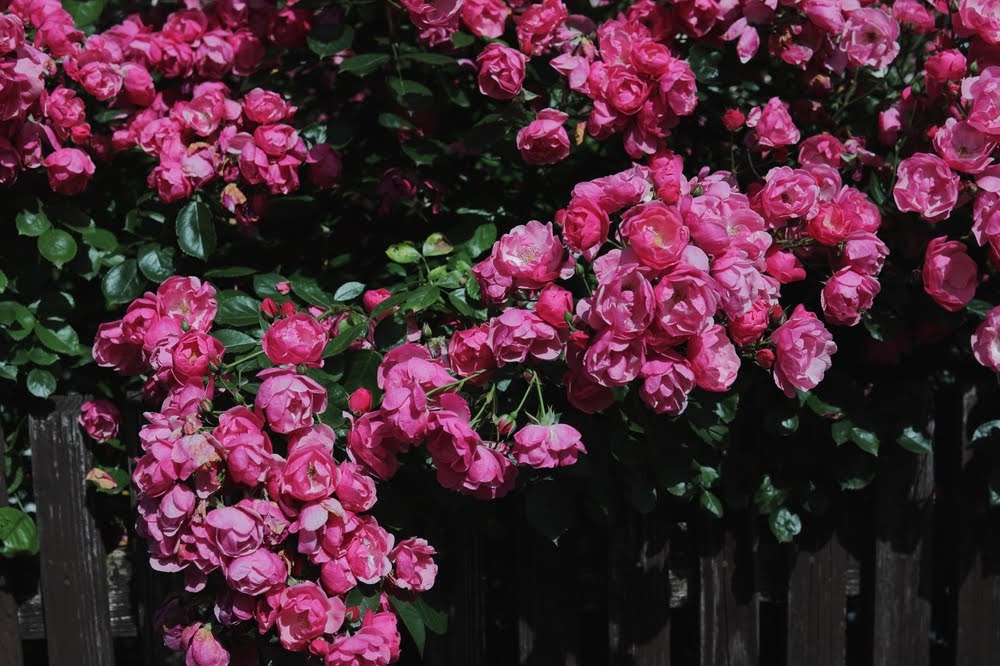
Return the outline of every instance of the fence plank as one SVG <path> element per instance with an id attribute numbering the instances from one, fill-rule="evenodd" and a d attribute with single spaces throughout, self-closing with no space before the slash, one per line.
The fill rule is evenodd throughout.
<path id="1" fill-rule="evenodd" d="M 933 457 L 929 455 L 915 455 L 892 443 L 884 443 L 880 452 L 877 494 L 873 611 L 873 666 L 928 666 L 930 658 L 932 536 L 934 475 Z M 927 415 L 926 430 L 933 439 L 934 427 L 929 393 L 925 391 L 921 413 Z"/>
<path id="2" fill-rule="evenodd" d="M 38 508 L 38 528 L 41 547 L 41 584 L 48 640 L 47 644 L 50 666 L 106 666 L 114 661 L 110 627 L 104 550 L 96 524 L 89 511 L 85 476 L 88 454 L 77 421 L 82 398 L 78 396 L 54 398 L 56 409 L 45 418 L 32 417 L 28 423 L 32 449 L 35 497 Z"/>
<path id="3" fill-rule="evenodd" d="M 793 563 L 789 575 L 787 617 L 787 663 L 791 665 L 828 666 L 844 666 L 846 651 L 846 604 L 848 561 L 847 552 L 832 529 L 832 524 L 811 526 L 807 523 L 805 532 L 800 538 L 798 547 L 793 551 Z"/>
<path id="4" fill-rule="evenodd" d="M 608 542 L 610 550 L 609 565 L 609 643 L 612 663 L 639 666 L 670 666 L 671 659 L 670 644 L 671 637 L 670 614 L 671 588 L 668 567 L 670 525 L 668 516 L 661 502 L 654 511 L 644 516 L 631 511 L 620 520 L 612 521 Z"/>
<path id="5" fill-rule="evenodd" d="M 0 560 L 0 666 L 22 666 L 23 658 L 17 613 L 17 602 L 14 596 L 8 589 L 7 580 L 12 572 L 12 562 Z M 0 506 L 7 506 L 7 488 L 6 477 L 4 468 L 0 468 Z M 2 424 L 0 424 L 0 449 L 4 446 L 5 439 Z"/>
<path id="6" fill-rule="evenodd" d="M 976 424 L 970 421 L 970 416 L 979 404 L 993 412 L 995 395 L 980 395 L 987 390 L 983 387 L 972 386 L 964 388 L 960 397 L 957 447 L 953 454 L 957 463 L 957 522 L 959 530 L 959 570 L 956 623 L 956 666 L 977 666 L 994 662 L 1000 650 L 1000 578 L 1000 541 L 998 519 L 991 515 L 984 499 L 984 490 L 987 480 L 986 475 L 995 463 L 995 457 L 988 461 L 981 460 L 983 454 L 994 457 L 993 451 L 974 450 L 969 441 L 969 434 Z"/>
<path id="7" fill-rule="evenodd" d="M 522 666 L 580 666 L 580 636 L 578 620 L 579 605 L 573 599 L 579 591 L 573 586 L 576 579 L 573 570 L 566 570 L 569 563 L 576 565 L 566 548 L 557 548 L 525 524 L 519 536 L 517 558 L 518 580 L 518 640 L 519 662 Z"/>
<path id="8" fill-rule="evenodd" d="M 755 666 L 759 658 L 759 594 L 756 588 L 754 541 L 752 521 L 746 514 L 734 514 L 724 522 L 702 517 L 702 553 L 700 557 L 700 602 L 701 626 L 700 649 L 702 666 Z"/>

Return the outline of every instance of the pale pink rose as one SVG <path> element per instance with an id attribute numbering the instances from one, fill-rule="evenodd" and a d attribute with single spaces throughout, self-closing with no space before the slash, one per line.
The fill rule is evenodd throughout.
<path id="1" fill-rule="evenodd" d="M 950 118 L 935 133 L 933 143 L 935 150 L 952 169 L 965 173 L 978 174 L 985 170 L 993 160 L 992 154 L 998 144 L 990 137 L 986 136 L 966 122 Z"/>
<path id="2" fill-rule="evenodd" d="M 53 191 L 61 194 L 72 195 L 78 194 L 86 188 L 95 171 L 95 166 L 89 155 L 77 148 L 60 148 L 47 156 L 41 164 L 46 168 L 49 184 Z"/>
<path id="3" fill-rule="evenodd" d="M 471 33 L 479 37 L 496 39 L 502 36 L 505 30 L 506 21 L 511 16 L 511 9 L 505 0 L 464 0 L 461 11 L 461 19 Z"/>
<path id="4" fill-rule="evenodd" d="M 640 398 L 658 414 L 678 415 L 684 411 L 688 402 L 688 395 L 695 386 L 695 376 L 687 360 L 675 352 L 668 351 L 642 364 L 641 373 L 644 380 L 640 388 Z"/>
<path id="5" fill-rule="evenodd" d="M 498 367 L 511 363 L 519 363 L 531 357 L 543 360 L 555 360 L 563 350 L 563 345 L 556 330 L 540 318 L 535 312 L 514 308 L 507 308 L 501 315 L 490 320 L 488 335 L 486 343 L 493 354 Z"/>
<path id="6" fill-rule="evenodd" d="M 539 111 L 536 119 L 520 130 L 517 135 L 516 143 L 523 159 L 526 163 L 536 165 L 549 165 L 554 164 L 566 158 L 570 152 L 570 144 L 568 134 L 562 124 L 570 117 L 563 112 L 550 108 Z"/>
<path id="7" fill-rule="evenodd" d="M 616 336 L 623 339 L 641 336 L 653 321 L 657 305 L 654 296 L 653 289 L 636 264 L 622 266 L 600 283 L 592 298 L 581 302 L 581 307 L 586 308 L 589 302 L 589 309 L 586 318 L 590 326 L 598 330 L 610 328 Z"/>
<path id="8" fill-rule="evenodd" d="M 681 263 L 669 273 L 662 277 L 654 289 L 654 299 L 656 303 L 656 322 L 663 332 L 678 342 L 703 332 L 711 326 L 718 306 L 715 283 L 711 277 L 702 271 Z"/>
<path id="9" fill-rule="evenodd" d="M 117 436 L 121 419 L 120 411 L 114 404 L 106 400 L 101 399 L 83 403 L 78 421 L 90 437 L 101 443 L 109 441 Z"/>
<path id="10" fill-rule="evenodd" d="M 502 100 L 514 98 L 519 94 L 524 80 L 527 57 L 522 53 L 498 43 L 491 43 L 483 50 L 476 59 L 476 63 L 479 68 L 478 83 L 480 92 L 489 97 Z"/>
<path id="11" fill-rule="evenodd" d="M 940 157 L 927 153 L 917 153 L 901 161 L 897 173 L 897 180 L 893 190 L 893 195 L 897 208 L 902 212 L 916 212 L 929 222 L 934 223 L 948 218 L 958 199 L 959 178 Z"/>
<path id="12" fill-rule="evenodd" d="M 878 281 L 869 274 L 857 271 L 850 266 L 837 271 L 826 283 L 820 295 L 824 316 L 830 324 L 845 326 L 853 326 L 860 323 L 862 315 L 871 308 L 874 298 L 879 292 L 881 287 Z"/>
<path id="13" fill-rule="evenodd" d="M 288 576 L 288 563 L 276 553 L 264 548 L 260 548 L 248 554 L 233 559 L 224 566 L 224 571 L 227 582 L 232 589 L 242 593 L 254 596 L 259 596 L 284 584 Z"/>
<path id="14" fill-rule="evenodd" d="M 848 62 L 855 67 L 867 66 L 877 70 L 885 69 L 898 55 L 900 48 L 898 41 L 900 30 L 898 22 L 881 9 L 873 8 L 862 8 L 853 10 L 845 23 L 839 46 L 846 55 Z"/>
<path id="15" fill-rule="evenodd" d="M 993 308 L 987 312 L 986 319 L 977 328 L 972 336 L 971 341 L 974 356 L 980 364 L 996 372 L 1000 372 L 1000 306 Z"/>
<path id="16" fill-rule="evenodd" d="M 317 584 L 307 581 L 285 588 L 280 594 L 275 622 L 280 642 L 287 650 L 302 651 L 314 639 L 336 632 L 342 626 L 347 608 L 339 597 L 329 597 Z"/>
<path id="17" fill-rule="evenodd" d="M 978 282 L 978 268 L 976 263 L 968 254 L 965 244 L 959 241 L 950 241 L 945 237 L 938 237 L 931 240 L 927 248 L 922 269 L 924 291 L 934 299 L 937 304 L 947 311 L 956 312 L 962 309 L 974 298 Z"/>
<path id="18" fill-rule="evenodd" d="M 239 557 L 250 553 L 258 549 L 261 545 L 263 537 L 263 524 L 260 516 L 234 507 L 221 507 L 208 512 L 205 518 L 205 522 L 210 528 L 209 533 L 211 538 L 217 547 L 219 553 L 228 557 Z"/>
<path id="19" fill-rule="evenodd" d="M 208 332 L 211 327 L 218 309 L 215 288 L 207 282 L 203 283 L 196 277 L 172 276 L 162 283 L 156 293 L 157 310 L 160 317 L 169 318 L 176 317 L 185 322 L 189 328 Z"/>
<path id="20" fill-rule="evenodd" d="M 827 370 L 832 365 L 831 356 L 838 350 L 832 336 L 815 315 L 798 304 L 787 321 L 772 333 L 770 340 L 775 346 L 774 379 L 777 386 L 789 397 L 795 397 L 795 388 L 806 392 L 818 385 Z"/>
<path id="21" fill-rule="evenodd" d="M 425 592 L 432 588 L 439 568 L 432 558 L 436 553 L 435 549 L 423 538 L 410 538 L 402 541 L 389 553 L 389 558 L 393 565 L 394 572 L 393 581 L 396 587 L 405 590 L 411 590 L 415 592 Z"/>
<path id="22" fill-rule="evenodd" d="M 964 32 L 973 32 L 990 45 L 1000 45 L 1000 9 L 996 0 L 959 0 L 957 18 L 959 19 Z"/>
<path id="23" fill-rule="evenodd" d="M 322 499 L 331 496 L 339 481 L 340 474 L 330 450 L 323 446 L 314 445 L 296 447 L 289 455 L 281 474 L 280 488 L 282 495 L 306 502 Z"/>
<path id="24" fill-rule="evenodd" d="M 740 250 L 731 250 L 713 262 L 711 275 L 717 285 L 721 308 L 731 317 L 737 317 L 747 312 L 755 301 L 769 296 L 771 289 L 766 278 L 747 257 L 746 253 Z"/>
<path id="25" fill-rule="evenodd" d="M 755 145 L 766 149 L 777 148 L 796 143 L 800 140 L 800 132 L 796 127 L 786 107 L 778 97 L 772 97 L 764 107 L 755 107 L 749 112 L 746 122 L 747 126 L 754 129 L 753 138 Z"/>
<path id="26" fill-rule="evenodd" d="M 690 231 L 677 210 L 657 200 L 630 208 L 622 217 L 621 234 L 629 243 L 641 263 L 658 271 L 664 270 L 678 263 L 690 240 Z"/>
<path id="27" fill-rule="evenodd" d="M 571 465 L 577 462 L 579 454 L 586 453 L 579 431 L 566 424 L 556 423 L 549 425 L 539 425 L 529 424 L 520 429 L 514 436 L 515 444 L 511 453 L 519 465 L 525 465 L 538 469 L 545 469 Z"/>
<path id="28" fill-rule="evenodd" d="M 277 433 L 288 433 L 299 428 L 313 425 L 314 415 L 325 411 L 327 406 L 327 391 L 313 379 L 295 372 L 294 368 L 270 368 L 260 372 L 257 376 L 263 380 L 256 395 L 254 404 L 255 412 L 264 417 L 271 428 Z"/>
<path id="29" fill-rule="evenodd" d="M 686 355 L 697 386 L 705 390 L 716 392 L 724 392 L 729 390 L 735 381 L 740 367 L 740 359 L 733 344 L 727 336 L 724 327 L 715 325 L 689 340 Z"/>
<path id="30" fill-rule="evenodd" d="M 311 367 L 322 367 L 322 355 L 330 336 L 325 329 L 311 314 L 297 313 L 276 322 L 267 329 L 262 341 L 263 349 L 269 360 L 276 364 L 305 365 Z"/>
<path id="31" fill-rule="evenodd" d="M 786 167 L 777 167 L 770 170 L 765 177 L 765 184 L 760 193 L 760 211 L 770 227 L 775 228 L 783 226 L 792 218 L 808 218 L 812 213 L 818 201 L 819 187 L 815 177 L 806 169 L 793 169 Z"/>

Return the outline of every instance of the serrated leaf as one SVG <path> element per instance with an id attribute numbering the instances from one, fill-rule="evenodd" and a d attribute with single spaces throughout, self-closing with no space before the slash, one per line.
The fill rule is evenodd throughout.
<path id="1" fill-rule="evenodd" d="M 333 296 L 333 300 L 340 302 L 348 301 L 353 299 L 360 295 L 364 292 L 365 286 L 363 283 L 353 281 L 342 284 L 336 291 Z"/>
<path id="2" fill-rule="evenodd" d="M 713 493 L 707 490 L 703 490 L 700 496 L 700 503 L 703 508 L 717 518 L 721 518 L 724 514 L 723 506 L 720 499 Z"/>
<path id="3" fill-rule="evenodd" d="M 324 351 L 323 358 L 328 358 L 343 353 L 354 342 L 367 333 L 369 326 L 367 320 L 354 323 L 342 323 L 338 333 L 329 342 Z"/>
<path id="4" fill-rule="evenodd" d="M 422 254 L 426 257 L 444 256 L 452 252 L 454 248 L 447 240 L 442 233 L 437 232 L 430 235 L 424 242 L 422 246 Z"/>
<path id="5" fill-rule="evenodd" d="M 27 377 L 27 388 L 30 394 L 43 399 L 50 397 L 56 388 L 56 380 L 52 373 L 47 370 L 37 368 L 33 368 L 29 373 Z"/>
<path id="6" fill-rule="evenodd" d="M 928 454 L 932 452 L 932 444 L 929 438 L 922 432 L 908 425 L 903 431 L 897 439 L 897 443 L 906 450 L 914 453 L 923 454 Z"/>
<path id="7" fill-rule="evenodd" d="M 79 229 L 82 238 L 86 244 L 99 250 L 107 251 L 111 251 L 117 248 L 119 243 L 117 238 L 111 231 L 97 227 L 92 226 Z"/>
<path id="8" fill-rule="evenodd" d="M 290 281 L 292 291 L 299 296 L 312 305 L 316 305 L 322 307 L 327 307 L 334 301 L 334 297 L 317 285 L 315 280 L 304 278 L 294 278 Z"/>
<path id="9" fill-rule="evenodd" d="M 464 244 L 471 256 L 475 258 L 484 253 L 491 250 L 498 237 L 498 231 L 496 225 L 492 223 L 488 223 L 479 226 L 475 231 L 472 238 Z"/>
<path id="10" fill-rule="evenodd" d="M 276 284 L 289 281 L 285 277 L 277 273 L 266 273 L 264 274 L 254 274 L 253 281 L 254 293 L 261 298 L 283 299 L 287 296 L 276 289 Z"/>
<path id="11" fill-rule="evenodd" d="M 448 614 L 432 607 L 427 603 L 423 596 L 418 596 L 414 604 L 420 612 L 427 629 L 436 634 L 442 635 L 447 631 L 448 621 Z"/>
<path id="12" fill-rule="evenodd" d="M 782 543 L 788 543 L 792 541 L 794 537 L 801 532 L 801 521 L 798 515 L 795 514 L 785 507 L 781 507 L 779 510 L 769 516 L 769 525 L 772 532 L 778 541 Z"/>
<path id="13" fill-rule="evenodd" d="M 853 427 L 850 432 L 850 439 L 862 450 L 874 456 L 878 456 L 879 442 L 879 438 L 873 432 L 857 427 Z"/>
<path id="14" fill-rule="evenodd" d="M 7 335 L 16 341 L 21 340 L 30 335 L 35 325 L 35 318 L 31 311 L 21 304 L 14 301 L 4 301 L 0 303 L 0 324 L 4 329 Z"/>
<path id="15" fill-rule="evenodd" d="M 439 301 L 441 292 L 439 287 L 431 285 L 425 285 L 412 292 L 403 306 L 404 310 L 410 310 L 417 312 L 424 310 Z"/>
<path id="16" fill-rule="evenodd" d="M 29 516 L 19 509 L 12 507 L 1 507 L 0 512 L 0 556 L 8 558 L 19 556 L 31 556 L 38 553 L 39 545 L 35 524 Z"/>
<path id="17" fill-rule="evenodd" d="M 348 73 L 363 77 L 374 72 L 383 65 L 389 62 L 390 58 L 388 54 L 361 54 L 344 59 L 341 63 L 339 70 L 342 73 Z"/>
<path id="18" fill-rule="evenodd" d="M 422 258 L 420 253 L 410 242 L 405 242 L 392 245 L 386 250 L 386 254 L 391 260 L 404 265 L 418 262 Z"/>
<path id="19" fill-rule="evenodd" d="M 154 282 L 161 283 L 176 273 L 173 260 L 173 249 L 150 244 L 140 249 L 138 253 L 137 263 L 140 270 L 145 277 Z"/>
<path id="20" fill-rule="evenodd" d="M 183 252 L 193 257 L 205 260 L 214 252 L 217 244 L 217 237 L 209 208 L 201 202 L 192 201 L 183 207 L 177 215 L 176 224 L 176 232 L 179 246 Z"/>
<path id="21" fill-rule="evenodd" d="M 226 347 L 227 352 L 242 352 L 255 347 L 261 343 L 259 341 L 244 332 L 232 329 L 220 329 L 211 331 L 211 336 L 217 339 Z"/>
<path id="22" fill-rule="evenodd" d="M 318 24 L 312 30 L 307 39 L 307 45 L 311 51 L 321 58 L 326 58 L 349 49 L 353 41 L 354 31 L 350 25 L 338 24 L 334 25 L 328 24 Z"/>
<path id="23" fill-rule="evenodd" d="M 53 351 L 62 354 L 74 354 L 78 352 L 79 348 L 79 339 L 77 333 L 71 326 L 67 325 L 55 330 L 50 329 L 37 323 L 34 328 L 35 335 L 42 344 Z"/>
<path id="24" fill-rule="evenodd" d="M 61 0 L 61 6 L 73 17 L 75 26 L 79 28 L 91 25 L 97 21 L 104 9 L 104 0 Z"/>
<path id="25" fill-rule="evenodd" d="M 48 229 L 39 236 L 37 242 L 39 253 L 58 268 L 70 261 L 76 256 L 78 247 L 76 242 L 70 234 L 64 231 L 56 229 Z"/>
<path id="26" fill-rule="evenodd" d="M 137 263 L 134 259 L 129 259 L 109 270 L 102 280 L 102 291 L 109 304 L 119 304 L 128 302 L 141 295 L 143 286 L 143 282 L 139 275 Z"/>
<path id="27" fill-rule="evenodd" d="M 227 326 L 246 326 L 258 323 L 260 316 L 260 303 L 254 299 L 240 292 L 221 292 L 218 297 L 218 311 L 215 322 Z"/>
<path id="28" fill-rule="evenodd" d="M 39 236 L 46 231 L 51 228 L 51 222 L 39 206 L 38 212 L 24 210 L 20 211 L 16 217 L 15 221 L 15 225 L 20 235 L 31 237 L 35 237 Z"/>

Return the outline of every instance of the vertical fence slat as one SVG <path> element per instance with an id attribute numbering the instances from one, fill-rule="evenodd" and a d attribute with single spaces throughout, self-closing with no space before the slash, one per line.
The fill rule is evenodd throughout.
<path id="1" fill-rule="evenodd" d="M 468 528 L 450 538 L 449 542 L 455 551 L 448 554 L 447 563 L 456 569 L 449 574 L 451 606 L 447 639 L 447 648 L 439 661 L 442 665 L 453 664 L 467 664 L 471 666 L 484 666 L 488 663 L 486 614 L 487 592 L 484 557 L 485 539 L 482 522 L 477 520 L 470 523 Z"/>
<path id="2" fill-rule="evenodd" d="M 17 603 L 14 595 L 8 591 L 6 579 L 11 571 L 11 563 L 0 560 L 0 666 L 21 666 L 23 659 L 17 612 Z M 5 470 L 0 467 L 0 506 L 7 506 L 7 489 Z M 0 447 L 3 447 L 5 440 L 2 424 L 0 424 Z"/>
<path id="3" fill-rule="evenodd" d="M 745 514 L 736 514 L 724 522 L 703 518 L 702 552 L 700 558 L 700 588 L 701 666 L 755 666 L 759 661 L 759 594 L 756 588 L 753 531 L 751 519 Z"/>
<path id="4" fill-rule="evenodd" d="M 970 416 L 981 400 L 980 387 L 973 386 L 963 389 L 960 399 L 960 432 L 955 439 L 960 445 L 953 454 L 959 462 L 957 520 L 960 532 L 960 570 L 957 600 L 956 666 L 976 666 L 995 662 L 1000 649 L 1000 581 L 997 558 L 1000 547 L 999 525 L 996 518 L 988 515 L 984 499 L 985 476 L 996 460 L 985 464 L 977 458 L 984 451 L 977 451 L 970 445 L 969 434 L 976 424 L 970 422 Z"/>
<path id="5" fill-rule="evenodd" d="M 54 398 L 56 409 L 45 418 L 32 417 L 29 422 L 41 557 L 41 582 L 50 666 L 106 666 L 114 663 L 108 608 L 108 598 L 104 549 L 94 519 L 88 509 L 88 495 L 84 478 L 88 455 L 77 421 L 82 398 L 74 396 Z"/>
<path id="6" fill-rule="evenodd" d="M 518 575 L 518 641 L 519 663 L 523 666 L 580 666 L 579 646 L 580 640 L 578 619 L 579 607 L 574 601 L 576 576 L 574 570 L 566 568 L 574 561 L 566 549 L 558 549 L 525 524 L 519 534 L 517 563 Z"/>
<path id="7" fill-rule="evenodd" d="M 661 503 L 652 513 L 642 516 L 632 512 L 621 520 L 613 521 L 609 541 L 610 552 L 609 565 L 609 644 L 611 655 L 610 663 L 627 663 L 636 666 L 671 666 L 671 651 L 670 600 L 671 592 L 668 567 L 670 523 Z"/>
<path id="8" fill-rule="evenodd" d="M 830 525 L 810 528 L 808 524 L 794 552 L 788 585 L 787 627 L 787 663 L 791 666 L 802 664 L 812 666 L 844 666 L 846 651 L 846 597 L 848 554 Z"/>
<path id="9" fill-rule="evenodd" d="M 883 443 L 880 453 L 877 487 L 876 529 L 873 608 L 873 666 L 928 666 L 930 658 L 932 535 L 933 517 L 934 463 L 932 455 L 915 455 L 892 443 Z M 933 440 L 934 430 L 929 392 L 925 392 L 923 403 L 915 406 L 928 417 L 925 428 Z"/>

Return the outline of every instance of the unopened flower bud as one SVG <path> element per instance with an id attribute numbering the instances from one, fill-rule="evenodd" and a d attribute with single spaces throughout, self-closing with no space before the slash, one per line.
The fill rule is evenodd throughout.
<path id="1" fill-rule="evenodd" d="M 349 397 L 348 403 L 350 409 L 354 414 L 359 415 L 371 411 L 373 401 L 371 392 L 366 388 L 362 387 L 355 390 Z"/>

